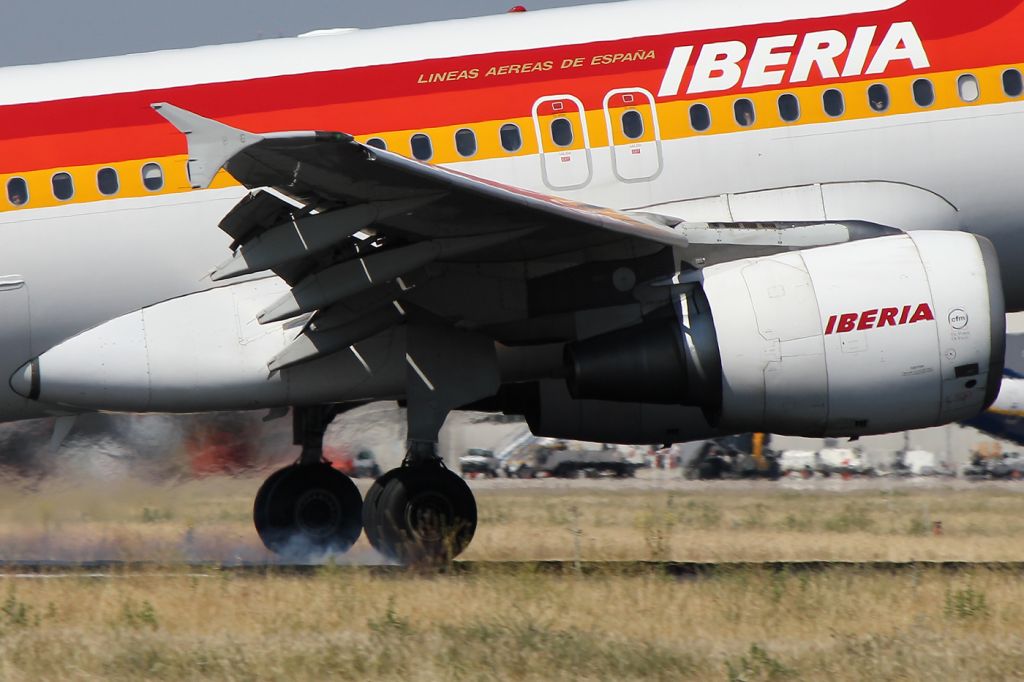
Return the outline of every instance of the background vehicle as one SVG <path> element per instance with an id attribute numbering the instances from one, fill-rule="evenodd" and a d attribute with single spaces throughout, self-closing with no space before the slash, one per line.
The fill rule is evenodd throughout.
<path id="1" fill-rule="evenodd" d="M 467 454 L 459 458 L 460 469 L 463 476 L 465 477 L 481 475 L 491 478 L 497 477 L 500 467 L 500 463 L 498 459 L 491 450 L 474 448 L 467 450 Z"/>
<path id="2" fill-rule="evenodd" d="M 778 455 L 766 447 L 770 442 L 770 435 L 757 433 L 707 440 L 697 454 L 690 462 L 685 473 L 687 478 L 706 480 L 746 478 L 765 478 L 776 480 L 782 475 Z"/>
<path id="3" fill-rule="evenodd" d="M 582 476 L 594 477 L 603 476 L 632 477 L 641 465 L 629 460 L 626 454 L 617 447 L 609 444 L 581 443 L 572 448 L 569 442 L 545 439 L 527 447 L 525 451 L 511 456 L 506 463 L 506 473 L 511 477 L 526 478 L 549 477 L 576 478 Z"/>

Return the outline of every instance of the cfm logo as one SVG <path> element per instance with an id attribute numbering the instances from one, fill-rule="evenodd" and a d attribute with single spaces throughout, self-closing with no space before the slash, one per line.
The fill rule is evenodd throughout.
<path id="1" fill-rule="evenodd" d="M 916 306 L 906 305 L 901 308 L 896 307 L 878 308 L 867 310 L 860 313 L 848 313 L 832 315 L 828 319 L 825 331 L 825 335 L 839 334 L 854 331 L 860 331 L 893 326 L 912 324 L 923 321 L 934 321 L 934 315 L 928 303 L 921 303 Z"/>
<path id="2" fill-rule="evenodd" d="M 840 30 L 827 30 L 808 33 L 802 36 L 794 34 L 758 38 L 749 53 L 746 43 L 738 41 L 708 43 L 701 46 L 685 93 L 690 94 L 727 91 L 739 86 L 746 88 L 781 86 L 788 73 L 788 84 L 807 82 L 815 69 L 826 80 L 884 73 L 893 62 L 908 61 L 915 70 L 931 66 L 924 46 L 913 22 L 897 22 L 889 26 L 875 50 L 871 52 L 879 26 L 858 27 L 851 40 Z M 659 98 L 678 95 L 696 49 L 691 45 L 675 47 L 659 90 Z"/>

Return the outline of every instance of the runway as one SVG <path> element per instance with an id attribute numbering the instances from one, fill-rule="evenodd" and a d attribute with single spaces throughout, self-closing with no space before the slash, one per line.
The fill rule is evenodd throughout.
<path id="1" fill-rule="evenodd" d="M 976 572 L 994 572 L 1024 575 L 1024 562 L 924 561 L 881 561 L 859 562 L 830 561 L 711 562 L 646 561 L 457 561 L 434 567 L 411 567 L 383 564 L 237 562 L 233 563 L 181 562 L 170 563 L 117 561 L 68 562 L 64 561 L 0 561 L 0 580 L 77 579 L 116 579 L 130 577 L 222 577 L 226 575 L 245 577 L 314 577 L 336 573 L 353 573 L 374 576 L 399 576 L 409 574 L 429 574 L 457 576 L 508 574 L 536 574 L 552 576 L 615 577 L 661 577 L 689 580 L 716 577 L 741 572 L 796 574 L 810 573 L 901 574 L 931 572 L 954 574 Z"/>

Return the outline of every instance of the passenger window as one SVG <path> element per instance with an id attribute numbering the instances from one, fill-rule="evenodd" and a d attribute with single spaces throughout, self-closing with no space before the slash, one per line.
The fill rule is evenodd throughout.
<path id="1" fill-rule="evenodd" d="M 929 107 L 934 103 L 935 99 L 934 87 L 930 80 L 923 78 L 913 82 L 913 93 L 915 102 L 921 107 Z"/>
<path id="2" fill-rule="evenodd" d="M 980 96 L 980 88 L 976 77 L 971 74 L 964 74 L 959 77 L 957 82 L 959 95 L 962 100 L 969 103 L 977 101 Z"/>
<path id="3" fill-rule="evenodd" d="M 101 194 L 108 196 L 116 194 L 119 190 L 119 178 L 116 170 L 109 167 L 99 169 L 97 173 L 97 185 Z"/>
<path id="4" fill-rule="evenodd" d="M 888 89 L 886 85 L 879 83 L 871 85 L 868 89 L 868 95 L 869 105 L 872 111 L 880 113 L 888 110 L 890 105 L 890 98 Z"/>
<path id="5" fill-rule="evenodd" d="M 15 206 L 24 206 L 28 201 L 29 196 L 27 183 L 23 178 L 15 177 L 8 180 L 7 185 L 7 196 L 10 203 Z"/>
<path id="6" fill-rule="evenodd" d="M 387 150 L 387 145 L 385 141 L 380 138 L 375 137 L 367 140 L 366 145 L 382 150 Z"/>
<path id="7" fill-rule="evenodd" d="M 638 139 L 644 136 L 644 123 L 642 115 L 637 110 L 628 110 L 623 113 L 621 117 L 622 132 L 629 139 Z"/>
<path id="8" fill-rule="evenodd" d="M 476 154 L 477 150 L 477 140 L 474 132 L 466 127 L 457 131 L 455 135 L 455 140 L 456 148 L 459 154 L 464 157 L 470 157 Z"/>
<path id="9" fill-rule="evenodd" d="M 747 127 L 753 125 L 756 119 L 754 105 L 751 100 L 744 98 L 735 101 L 734 106 L 735 120 L 740 126 Z"/>
<path id="10" fill-rule="evenodd" d="M 74 186 L 72 176 L 66 172 L 61 172 L 53 175 L 51 181 L 53 194 L 55 198 L 61 201 L 66 201 L 72 198 L 74 194 Z"/>
<path id="11" fill-rule="evenodd" d="M 799 100 L 795 95 L 787 93 L 779 96 L 778 103 L 779 117 L 785 122 L 794 122 L 798 120 L 800 116 Z"/>
<path id="12" fill-rule="evenodd" d="M 508 152 L 515 152 L 522 148 L 523 142 L 519 125 L 508 123 L 501 126 L 499 132 L 501 145 L 504 150 Z"/>
<path id="13" fill-rule="evenodd" d="M 418 160 L 425 161 L 431 159 L 433 155 L 432 143 L 428 135 L 419 133 L 413 135 L 410 141 L 411 149 L 413 157 Z"/>
<path id="14" fill-rule="evenodd" d="M 146 164 L 142 168 L 142 178 L 145 188 L 150 191 L 158 191 L 164 187 L 164 177 L 162 168 L 159 164 L 151 162 Z"/>
<path id="15" fill-rule="evenodd" d="M 709 129 L 712 123 L 710 111 L 706 105 L 698 103 L 690 106 L 689 113 L 691 127 L 698 132 L 703 132 Z"/>
<path id="16" fill-rule="evenodd" d="M 1002 79 L 1004 93 L 1009 97 L 1016 98 L 1024 94 L 1024 80 L 1020 71 L 1016 69 L 1009 69 L 1003 72 Z"/>
<path id="17" fill-rule="evenodd" d="M 573 125 L 568 119 L 560 117 L 553 120 L 550 124 L 552 139 L 555 144 L 562 147 L 569 147 L 573 142 L 574 136 Z"/>
<path id="18" fill-rule="evenodd" d="M 841 91 L 837 89 L 828 89 L 823 93 L 822 100 L 825 113 L 829 116 L 835 118 L 843 115 L 845 111 L 845 104 L 843 95 Z"/>

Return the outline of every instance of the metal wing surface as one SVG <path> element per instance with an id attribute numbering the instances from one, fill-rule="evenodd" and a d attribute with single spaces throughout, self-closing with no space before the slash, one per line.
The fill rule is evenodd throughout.
<path id="1" fill-rule="evenodd" d="M 514 187 L 410 159 L 360 143 L 346 133 L 304 131 L 258 134 L 240 130 L 162 102 L 153 108 L 188 137 L 190 181 L 195 188 L 207 187 L 222 168 L 251 191 L 219 224 L 233 239 L 233 256 L 212 273 L 216 281 L 271 269 L 291 286 L 290 292 L 257 316 L 263 324 L 314 312 L 291 347 L 269 363 L 274 370 L 354 344 L 402 321 L 410 310 L 465 327 L 484 329 L 497 340 L 515 344 L 568 339 L 580 335 L 580 311 L 627 306 L 629 319 L 668 305 L 673 287 L 652 287 L 674 273 L 732 259 L 851 240 L 890 232 L 875 225 L 846 223 L 706 224 L 650 213 L 633 213 L 579 203 Z"/>

